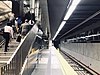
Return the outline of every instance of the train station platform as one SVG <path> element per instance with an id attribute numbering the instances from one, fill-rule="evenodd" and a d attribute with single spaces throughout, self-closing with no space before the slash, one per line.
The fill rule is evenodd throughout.
<path id="1" fill-rule="evenodd" d="M 39 62 L 36 67 L 34 71 L 33 71 L 31 75 L 57 75 L 55 74 L 60 75 L 77 75 L 77 74 L 73 69 L 66 61 L 59 52 L 60 51 L 56 50 L 54 46 L 52 46 L 48 49 L 46 49 L 42 50 L 41 58 L 40 58 Z"/>
<path id="2" fill-rule="evenodd" d="M 55 50 L 57 49 L 53 46 L 52 46 L 48 49 L 44 49 L 42 50 L 40 55 L 38 64 L 36 66 L 31 75 L 57 75 L 55 74 L 60 75 L 68 75 L 66 74 L 71 75 L 77 75 L 77 73 L 72 69 L 74 68 L 71 68 L 69 64 L 67 62 L 62 56 L 59 52 L 59 50 Z M 17 46 L 18 48 L 19 42 L 16 42 L 16 41 L 14 38 L 9 44 L 8 50 L 9 48 L 8 52 L 5 53 L 4 50 L 4 44 L 0 49 L 0 63 L 1 67 L 3 64 L 7 64 L 7 63 L 10 59 L 12 55 L 13 55 L 16 50 Z"/>

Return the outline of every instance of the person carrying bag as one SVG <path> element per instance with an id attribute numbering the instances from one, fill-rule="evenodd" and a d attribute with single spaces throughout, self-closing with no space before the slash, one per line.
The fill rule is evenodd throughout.
<path id="1" fill-rule="evenodd" d="M 21 42 L 21 35 L 19 33 L 16 40 L 17 42 Z"/>
<path id="2" fill-rule="evenodd" d="M 7 52 L 7 48 L 10 40 L 10 34 L 13 39 L 13 28 L 11 27 L 11 23 L 7 23 L 7 24 L 4 28 L 4 32 L 3 36 L 5 40 L 5 48 L 4 52 Z"/>

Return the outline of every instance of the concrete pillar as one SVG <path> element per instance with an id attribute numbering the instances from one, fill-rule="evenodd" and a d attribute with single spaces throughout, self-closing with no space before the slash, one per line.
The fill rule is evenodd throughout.
<path id="1" fill-rule="evenodd" d="M 22 17 L 23 17 L 24 9 L 24 5 L 23 1 L 25 0 L 20 0 L 20 9 L 19 7 L 20 11 L 20 14 L 18 14 Z"/>
<path id="2" fill-rule="evenodd" d="M 35 8 L 36 6 L 35 12 L 36 20 L 38 20 L 39 16 L 39 0 L 36 0 L 35 3 Z"/>
<path id="3" fill-rule="evenodd" d="M 34 13 L 35 4 L 35 0 L 30 0 L 30 8 L 33 9 L 29 12 Z"/>
<path id="4" fill-rule="evenodd" d="M 16 0 L 12 0 L 12 11 L 15 15 L 16 17 L 19 16 L 23 16 L 23 6 L 24 8 L 23 0 L 17 1 L 19 0 L 14 1 Z"/>
<path id="5" fill-rule="evenodd" d="M 49 22 L 48 9 L 47 0 L 40 0 L 40 4 L 41 12 L 41 22 L 43 30 L 43 31 L 46 35 L 46 32 L 49 32 L 49 37 L 51 37 L 50 29 Z"/>

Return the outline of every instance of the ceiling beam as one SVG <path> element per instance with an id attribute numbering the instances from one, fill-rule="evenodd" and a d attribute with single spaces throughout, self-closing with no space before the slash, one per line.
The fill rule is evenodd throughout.
<path id="1" fill-rule="evenodd" d="M 80 31 L 76 31 L 75 33 L 72 33 L 65 38 L 67 38 L 77 35 L 81 33 L 89 31 L 100 27 L 99 23 L 100 25 L 100 21 L 96 23 L 83 28 L 84 29 L 79 30 L 80 29 L 76 29 L 78 30 Z"/>
<path id="2" fill-rule="evenodd" d="M 68 31 L 60 37 L 58 39 L 62 38 L 63 37 L 70 32 L 82 25 L 91 19 L 100 14 L 100 9 L 99 11 L 89 17 L 82 22 L 77 25 Z"/>

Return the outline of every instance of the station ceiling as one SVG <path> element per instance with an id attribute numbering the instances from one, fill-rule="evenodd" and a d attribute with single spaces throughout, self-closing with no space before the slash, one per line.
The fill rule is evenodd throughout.
<path id="1" fill-rule="evenodd" d="M 98 28 L 100 27 L 100 25 L 97 24 L 100 24 L 100 0 L 81 0 L 79 4 L 70 17 L 66 22 L 65 26 L 62 29 L 59 33 L 57 37 L 56 36 L 56 40 L 58 40 L 64 37 L 68 38 L 73 36 L 77 36 L 75 35 L 88 31 L 93 29 Z M 68 10 L 67 7 L 70 1 L 71 0 L 48 0 L 48 8 L 49 16 L 50 26 L 51 34 L 51 38 L 53 38 L 59 26 L 62 21 L 63 17 L 64 19 L 65 14 L 67 11 Z"/>
<path id="2" fill-rule="evenodd" d="M 80 2 L 68 20 L 67 20 L 65 25 L 59 33 L 55 40 L 57 40 L 61 39 L 65 37 L 67 38 L 74 37 L 80 34 L 85 32 L 86 33 L 87 31 L 91 31 L 91 30 L 95 29 L 99 31 L 100 31 L 100 21 L 99 23 L 100 19 L 100 0 L 81 0 Z M 45 27 L 45 24 L 47 25 L 50 24 L 50 26 L 47 26 L 50 28 L 51 38 L 52 39 L 56 33 L 59 27 L 59 26 L 63 19 L 68 9 L 66 8 L 69 6 L 69 2 L 72 0 L 40 0 L 41 6 L 43 10 L 42 9 L 43 14 L 44 18 L 43 16 L 43 21 L 46 21 L 42 24 L 44 25 L 43 27 Z M 10 9 L 12 6 L 11 5 L 12 4 L 7 3 L 5 3 L 9 5 L 7 6 L 3 3 L 5 1 L 0 1 L 0 14 L 1 16 L 5 14 L 10 12 L 12 10 Z M 47 15 L 49 14 L 49 21 L 48 21 L 47 17 L 48 19 Z M 46 4 L 47 6 L 48 4 L 48 8 L 47 10 Z M 7 7 L 10 6 L 10 7 L 9 9 L 9 7 Z M 47 4 L 46 3 L 47 1 Z M 47 12 L 48 11 L 48 14 Z M 45 28 L 44 29 L 45 31 Z"/>
<path id="3" fill-rule="evenodd" d="M 10 1 L 0 1 L 0 21 L 4 20 L 5 18 L 9 17 L 10 13 L 12 10 L 12 2 Z M 8 16 L 8 14 L 9 14 L 9 15 Z"/>

